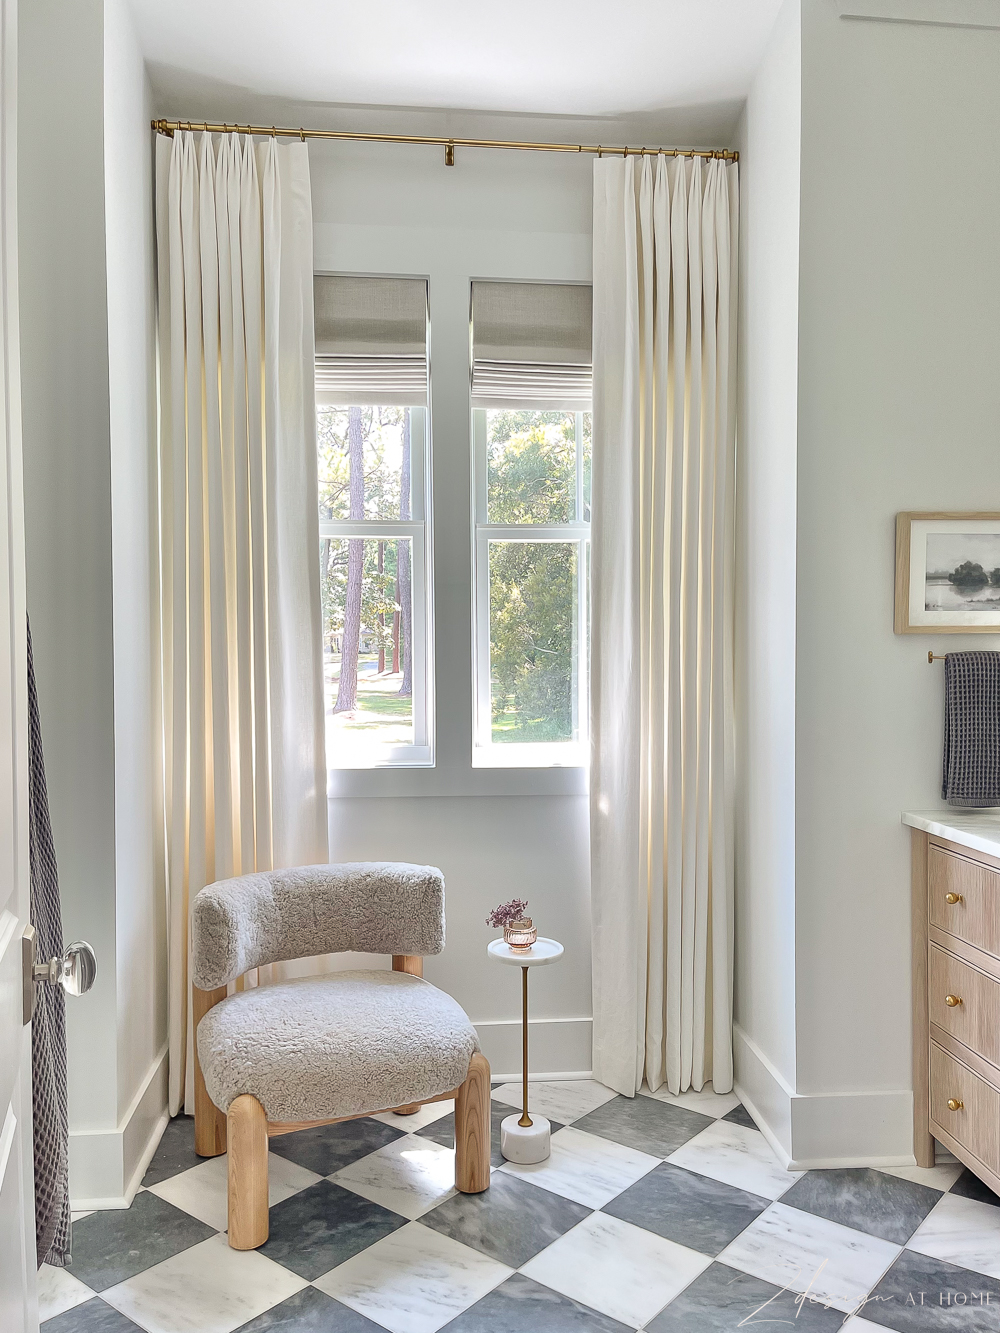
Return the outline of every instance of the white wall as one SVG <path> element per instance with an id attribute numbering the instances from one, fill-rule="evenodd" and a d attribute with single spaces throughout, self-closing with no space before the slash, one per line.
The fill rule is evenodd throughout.
<path id="1" fill-rule="evenodd" d="M 148 134 L 141 121 L 149 116 L 141 62 L 123 5 L 96 0 L 38 0 L 21 8 L 19 43 L 19 216 L 28 598 L 66 939 L 87 938 L 98 952 L 99 976 L 92 993 L 67 1004 L 71 1190 L 76 1206 L 125 1199 L 166 1105 L 159 1050 L 164 1040 L 162 905 L 153 877 L 149 673 L 149 491 L 152 391 Z"/>
<path id="2" fill-rule="evenodd" d="M 994 509 L 1000 489 L 1000 380 L 996 368 L 1000 273 L 995 254 L 1000 178 L 988 166 L 1000 154 L 1000 30 L 948 25 L 985 20 L 982 11 L 946 0 L 878 0 L 870 5 L 801 0 L 801 156 L 795 161 L 794 49 L 775 64 L 782 41 L 792 43 L 790 0 L 747 107 L 743 177 L 746 196 L 745 319 L 743 349 L 741 544 L 744 581 L 741 672 L 744 730 L 737 1013 L 739 1082 L 758 1096 L 766 1127 L 782 1152 L 798 1166 L 911 1161 L 909 846 L 900 811 L 940 806 L 942 668 L 927 666 L 927 648 L 1000 647 L 993 637 L 893 635 L 894 516 L 898 510 Z M 795 217 L 799 216 L 797 311 L 794 293 Z"/>
<path id="3" fill-rule="evenodd" d="M 157 819 L 158 711 L 156 515 L 154 234 L 152 176 L 152 94 L 126 0 L 104 0 L 104 129 L 112 532 L 115 704 L 116 908 L 118 1011 L 118 1119 L 130 1125 L 124 1154 L 126 1181 L 135 1169 L 166 1103 L 166 908 L 162 868 L 162 836 Z"/>
<path id="4" fill-rule="evenodd" d="M 801 67 L 800 56 L 800 0 L 785 0 L 749 94 L 738 132 L 741 155 L 741 294 L 737 533 L 737 645 L 739 790 L 737 828 L 736 994 L 734 1007 L 736 1080 L 746 1097 L 786 1147 L 791 1146 L 787 1091 L 795 1086 L 795 653 L 797 382 Z"/>
<path id="5" fill-rule="evenodd" d="M 998 648 L 995 638 L 893 635 L 893 517 L 897 511 L 1000 508 L 1000 378 L 996 366 L 1000 295 L 996 221 L 1000 215 L 1000 30 L 841 19 L 830 0 L 811 0 L 803 6 L 803 64 L 796 727 L 797 1089 L 810 1098 L 833 1098 L 804 1131 L 803 1147 L 845 1140 L 849 1126 L 881 1152 L 910 1152 L 909 843 L 898 817 L 903 809 L 940 807 L 942 667 L 927 665 L 927 649 Z M 943 22 L 968 17 L 968 6 L 940 0 L 920 5 L 919 16 Z M 903 19 L 916 10 L 908 0 L 875 9 Z"/>

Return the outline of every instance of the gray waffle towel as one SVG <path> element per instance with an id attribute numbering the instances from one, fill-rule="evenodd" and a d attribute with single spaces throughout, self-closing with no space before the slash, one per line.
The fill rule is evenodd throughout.
<path id="1" fill-rule="evenodd" d="M 65 996 L 61 985 L 42 985 L 39 989 L 32 1027 L 34 1173 L 35 1184 L 36 1252 L 38 1262 L 60 1267 L 72 1262 L 69 1251 L 71 1226 L 68 1168 L 68 1139 Z M 29 627 L 28 636 L 30 917 L 36 932 L 37 957 L 42 962 L 64 953 L 57 871 L 50 821 Z"/>
<path id="2" fill-rule="evenodd" d="M 942 796 L 950 805 L 969 807 L 1000 807 L 1000 653 L 992 651 L 947 653 L 945 660 L 945 710 Z"/>

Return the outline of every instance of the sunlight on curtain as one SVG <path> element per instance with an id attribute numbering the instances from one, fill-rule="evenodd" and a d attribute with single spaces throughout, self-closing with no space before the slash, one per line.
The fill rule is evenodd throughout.
<path id="1" fill-rule="evenodd" d="M 235 874 L 326 861 L 328 854 L 320 618 L 313 350 L 312 225 L 308 151 L 304 144 L 180 132 L 158 137 L 156 166 L 160 392 L 160 502 L 165 836 L 167 845 L 170 1111 L 174 1114 L 193 1098 L 188 922 L 191 899 L 206 884 Z"/>
<path id="2" fill-rule="evenodd" d="M 648 156 L 596 161 L 594 217 L 594 331 L 592 719 L 591 813 L 594 999 L 594 1077 L 624 1094 L 633 1095 L 644 1080 L 675 1093 L 713 1081 L 717 1093 L 732 1087 L 733 832 L 733 501 L 735 434 L 738 168 L 722 161 Z"/>

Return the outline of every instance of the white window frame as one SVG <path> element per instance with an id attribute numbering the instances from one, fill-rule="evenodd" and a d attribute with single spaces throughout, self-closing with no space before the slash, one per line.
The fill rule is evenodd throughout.
<path id="1" fill-rule="evenodd" d="M 410 405 L 411 520 L 335 520 L 319 518 L 319 538 L 382 540 L 409 538 L 411 542 L 412 652 L 412 671 L 413 745 L 372 745 L 370 757 L 351 753 L 340 762 L 335 755 L 327 754 L 328 772 L 356 769 L 434 767 L 434 746 L 432 636 L 432 598 L 429 476 L 430 448 L 429 409 L 422 405 Z M 328 395 L 317 394 L 316 407 L 342 407 Z"/>
<path id="2" fill-rule="evenodd" d="M 576 470 L 575 521 L 561 524 L 497 524 L 488 519 L 487 408 L 472 407 L 474 539 L 473 615 L 474 637 L 474 737 L 472 763 L 474 768 L 586 767 L 589 756 L 588 722 L 589 718 L 589 559 L 590 523 L 581 518 L 584 512 L 583 445 L 583 411 L 576 410 Z M 577 740 L 561 742 L 492 742 L 489 565 L 490 541 L 577 542 L 577 619 L 579 640 L 577 649 L 575 699 Z M 510 404 L 512 410 L 552 411 L 565 409 L 536 402 Z"/>

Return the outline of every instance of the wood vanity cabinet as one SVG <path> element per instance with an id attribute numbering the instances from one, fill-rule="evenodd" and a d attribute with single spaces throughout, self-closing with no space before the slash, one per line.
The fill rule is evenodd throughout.
<path id="1" fill-rule="evenodd" d="M 912 832 L 914 1151 L 918 1166 L 934 1165 L 934 1139 L 939 1141 L 993 1190 L 1000 1194 L 1000 859 L 914 828 Z"/>

